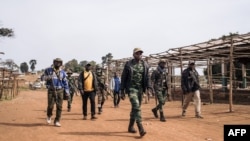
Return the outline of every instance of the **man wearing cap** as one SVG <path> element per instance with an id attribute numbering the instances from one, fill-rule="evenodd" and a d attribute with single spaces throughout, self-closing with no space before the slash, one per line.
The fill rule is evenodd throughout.
<path id="1" fill-rule="evenodd" d="M 72 75 L 72 71 L 69 69 L 68 68 L 67 75 L 67 81 L 68 79 L 69 88 L 70 96 L 68 98 L 68 104 L 67 102 L 68 106 L 67 104 L 68 112 L 70 112 L 71 111 L 72 103 L 74 95 L 75 91 L 76 93 L 77 88 L 75 80 L 75 78 L 70 75 Z"/>
<path id="2" fill-rule="evenodd" d="M 201 115 L 201 104 L 200 93 L 199 89 L 200 89 L 199 79 L 199 75 L 195 68 L 195 62 L 193 61 L 189 61 L 188 68 L 187 68 L 182 72 L 181 81 L 181 87 L 183 91 L 184 97 L 184 101 L 182 109 L 182 114 L 183 118 L 186 114 L 186 111 L 190 102 L 192 99 L 193 97 L 195 109 L 195 117 L 198 118 L 202 119 L 203 118 Z"/>
<path id="3" fill-rule="evenodd" d="M 46 82 L 46 87 L 48 90 L 48 97 L 47 116 L 47 123 L 50 124 L 52 119 L 51 119 L 54 106 L 55 102 L 56 104 L 56 116 L 54 120 L 54 125 L 58 127 L 62 126 L 61 125 L 60 122 L 62 109 L 63 101 L 63 97 L 64 91 L 66 92 L 66 96 L 69 96 L 69 89 L 68 82 L 67 80 L 65 71 L 61 69 L 63 62 L 60 58 L 57 58 L 53 60 L 53 65 L 50 67 L 45 69 L 44 75 L 43 76 L 43 80 L 47 81 Z"/>
<path id="4" fill-rule="evenodd" d="M 158 104 L 155 108 L 152 109 L 153 115 L 154 113 L 155 118 L 158 118 L 158 109 L 160 112 L 160 121 L 164 122 L 166 121 L 163 110 L 163 105 L 165 104 L 165 100 L 167 95 L 167 75 L 165 67 L 166 63 L 166 61 L 161 59 L 158 64 L 158 65 L 157 69 L 153 71 L 151 77 L 152 85 L 154 88 L 155 95 L 157 98 L 159 103 Z"/>
<path id="5" fill-rule="evenodd" d="M 143 94 L 146 90 L 146 89 L 150 87 L 149 70 L 148 64 L 143 60 L 142 59 L 142 55 L 143 51 L 139 48 L 135 48 L 133 51 L 133 56 L 134 58 L 126 62 L 126 63 L 123 70 L 121 78 L 121 99 L 124 100 L 125 98 L 125 93 L 128 94 L 129 99 L 131 104 L 130 120 L 128 128 L 128 132 L 131 133 L 135 133 L 137 132 L 134 127 L 134 123 L 136 122 L 139 130 L 139 133 L 141 137 L 145 135 L 147 133 L 146 132 L 143 127 L 142 123 L 141 114 L 141 103 Z"/>
<path id="6" fill-rule="evenodd" d="M 92 67 L 90 63 L 87 63 L 85 66 L 85 70 L 81 72 L 78 78 L 78 88 L 81 94 L 82 98 L 82 104 L 83 120 L 87 120 L 87 112 L 88 98 L 90 99 L 91 109 L 91 120 L 93 120 L 98 119 L 95 116 L 96 112 L 95 111 L 95 101 L 96 91 L 98 90 L 97 81 L 95 73 L 92 72 Z"/>

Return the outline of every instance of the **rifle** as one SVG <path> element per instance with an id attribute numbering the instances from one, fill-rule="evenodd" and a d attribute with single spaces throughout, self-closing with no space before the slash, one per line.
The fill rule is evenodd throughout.
<path id="1" fill-rule="evenodd" d="M 190 75 L 193 80 L 194 83 L 200 88 L 201 88 L 200 85 L 197 80 L 196 77 L 195 77 L 193 72 L 191 71 L 190 70 Z"/>
<path id="2" fill-rule="evenodd" d="M 78 95 L 77 92 L 78 89 L 75 83 L 73 83 L 70 81 L 68 81 L 69 83 L 70 88 L 72 85 L 74 90 L 75 90 L 76 94 L 77 95 Z M 74 79 L 73 77 L 72 79 Z M 69 80 L 69 79 L 68 78 L 68 80 Z M 75 82 L 75 81 L 74 80 L 74 82 Z"/>
<path id="3" fill-rule="evenodd" d="M 50 82 L 51 80 L 52 93 L 55 99 L 54 99 L 57 105 L 59 103 L 58 100 L 58 96 L 56 92 L 56 89 L 52 78 L 51 76 Z"/>
<path id="4" fill-rule="evenodd" d="M 146 89 L 151 90 L 152 94 L 155 98 L 156 106 L 157 104 L 157 97 L 155 93 L 155 91 L 153 87 L 149 87 Z"/>

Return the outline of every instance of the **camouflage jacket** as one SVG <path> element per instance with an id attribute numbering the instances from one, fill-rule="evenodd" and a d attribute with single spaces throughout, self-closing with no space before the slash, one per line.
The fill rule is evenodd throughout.
<path id="1" fill-rule="evenodd" d="M 126 93 L 129 93 L 129 89 L 131 86 L 131 85 L 133 78 L 132 79 L 133 73 L 133 67 L 135 64 L 135 60 L 133 59 L 131 60 L 126 62 L 126 63 L 123 70 L 121 78 L 121 90 L 125 90 Z M 149 72 L 149 67 L 147 63 L 145 61 L 141 60 L 140 63 L 142 63 L 143 69 L 143 73 L 141 83 L 142 89 L 143 87 L 143 92 L 145 92 L 148 87 L 151 87 L 150 83 Z"/>
<path id="2" fill-rule="evenodd" d="M 71 93 L 75 93 L 77 87 L 76 84 L 75 79 L 73 77 L 69 77 L 67 76 L 68 83 L 69 85 L 69 89 Z"/>
<path id="3" fill-rule="evenodd" d="M 169 88 L 167 86 L 167 73 L 165 69 L 161 69 L 158 65 L 157 69 L 152 72 L 151 79 L 152 84 L 155 90 L 157 90 L 161 88 L 165 89 Z"/>

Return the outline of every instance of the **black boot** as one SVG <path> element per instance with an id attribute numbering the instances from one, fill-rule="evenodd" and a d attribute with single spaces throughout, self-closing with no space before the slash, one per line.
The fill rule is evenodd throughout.
<path id="1" fill-rule="evenodd" d="M 137 124 L 141 138 L 142 137 L 146 134 L 146 132 L 143 127 L 142 124 L 137 122 Z"/>
<path id="2" fill-rule="evenodd" d="M 128 132 L 131 133 L 136 133 L 137 132 L 134 127 L 135 120 L 134 119 L 130 119 L 129 125 L 128 128 Z"/>
<path id="3" fill-rule="evenodd" d="M 163 112 L 160 112 L 160 121 L 165 122 L 166 122 L 165 116 L 164 116 Z"/>
<path id="4" fill-rule="evenodd" d="M 157 110 L 159 109 L 155 108 L 153 110 L 152 108 L 153 115 L 154 113 L 155 118 L 158 118 L 158 115 Z"/>
<path id="5" fill-rule="evenodd" d="M 100 107 L 98 107 L 98 114 L 101 114 L 102 112 L 102 108 Z"/>

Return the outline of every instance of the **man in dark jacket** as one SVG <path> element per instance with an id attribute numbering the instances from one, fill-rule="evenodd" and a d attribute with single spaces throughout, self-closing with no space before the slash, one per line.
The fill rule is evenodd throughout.
<path id="1" fill-rule="evenodd" d="M 148 72 L 149 70 L 148 64 L 144 61 L 142 59 L 142 55 L 143 51 L 139 48 L 135 48 L 133 51 L 133 55 L 134 59 L 127 61 L 124 67 L 121 78 L 121 97 L 124 101 L 125 95 L 125 93 L 127 93 L 132 107 L 130 114 L 130 120 L 128 128 L 128 132 L 132 133 L 136 133 L 136 129 L 135 131 L 134 126 L 135 121 L 136 121 L 139 131 L 141 137 L 145 135 L 146 133 L 142 125 L 141 112 L 141 103 L 143 94 L 150 85 L 150 81 Z"/>
<path id="2" fill-rule="evenodd" d="M 166 63 L 166 61 L 164 60 L 160 60 L 158 64 L 158 65 L 157 69 L 152 72 L 151 79 L 153 87 L 154 87 L 155 95 L 157 98 L 159 102 L 157 106 L 156 107 L 152 109 L 153 115 L 154 113 L 155 118 L 158 118 L 158 114 L 157 112 L 159 109 L 160 113 L 160 121 L 164 122 L 166 121 L 165 117 L 163 113 L 163 105 L 165 104 L 165 100 L 167 95 L 167 75 L 165 67 Z"/>
<path id="3" fill-rule="evenodd" d="M 181 82 L 181 86 L 183 91 L 184 97 L 184 103 L 182 109 L 182 116 L 185 116 L 186 114 L 186 109 L 187 109 L 189 104 L 193 97 L 195 109 L 195 117 L 198 118 L 203 118 L 201 115 L 201 104 L 200 93 L 199 89 L 200 89 L 199 79 L 199 75 L 195 68 L 195 62 L 193 61 L 189 61 L 189 65 L 187 69 L 185 69 L 182 73 Z"/>
<path id="4" fill-rule="evenodd" d="M 93 120 L 98 119 L 95 116 L 96 112 L 95 111 L 95 100 L 96 92 L 98 89 L 96 75 L 91 70 L 92 68 L 90 63 L 87 63 L 85 66 L 85 70 L 79 74 L 78 81 L 78 88 L 81 94 L 82 98 L 82 103 L 83 117 L 84 115 L 83 120 L 86 120 L 87 118 L 87 108 L 88 102 L 87 104 L 88 98 L 90 98 L 91 108 L 91 119 Z"/>

